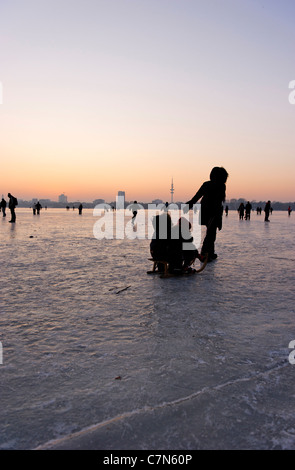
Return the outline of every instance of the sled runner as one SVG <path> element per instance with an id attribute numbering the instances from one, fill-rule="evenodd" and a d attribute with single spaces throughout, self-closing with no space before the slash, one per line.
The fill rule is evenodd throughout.
<path id="1" fill-rule="evenodd" d="M 204 260 L 205 261 L 201 262 L 201 265 L 199 269 L 195 269 L 190 267 L 185 270 L 174 270 L 174 272 L 169 272 L 169 264 L 167 261 L 161 260 L 155 260 L 152 258 L 148 258 L 150 259 L 148 260 L 153 262 L 153 269 L 149 271 L 147 271 L 147 274 L 152 274 L 154 275 L 159 274 L 161 278 L 175 277 L 182 276 L 188 276 L 199 273 L 204 270 L 207 264 L 208 260 L 208 255 L 206 255 Z"/>

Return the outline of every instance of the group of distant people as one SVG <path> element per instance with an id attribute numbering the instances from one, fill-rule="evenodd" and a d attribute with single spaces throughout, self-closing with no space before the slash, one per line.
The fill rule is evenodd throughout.
<path id="1" fill-rule="evenodd" d="M 154 234 L 150 246 L 150 251 L 153 259 L 157 261 L 166 261 L 169 265 L 169 269 L 172 273 L 176 270 L 186 272 L 193 271 L 191 266 L 196 259 L 204 262 L 206 258 L 209 262 L 214 260 L 218 257 L 215 251 L 215 244 L 217 231 L 222 229 L 223 204 L 226 197 L 226 183 L 228 176 L 227 171 L 222 167 L 214 167 L 211 171 L 210 176 L 210 180 L 204 182 L 194 196 L 186 203 L 187 211 L 192 208 L 201 198 L 201 225 L 206 226 L 206 234 L 202 245 L 201 254 L 193 244 L 193 238 L 190 233 L 191 225 L 189 221 L 184 217 L 180 218 L 175 226 L 172 226 L 172 221 L 167 209 L 163 214 L 155 216 L 153 220 Z M 9 201 L 8 205 L 11 215 L 10 223 L 15 223 L 16 219 L 15 209 L 18 204 L 18 199 L 8 192 Z M 252 204 L 248 201 L 245 206 L 242 202 L 238 209 L 240 219 L 250 219 Z M 265 221 L 269 223 L 269 216 L 272 211 L 271 202 L 269 200 L 264 207 L 265 216 Z M 139 208 L 136 200 L 130 208 L 133 212 L 132 221 L 133 225 Z M 6 211 L 7 203 L 2 196 L 0 207 L 3 217 L 6 217 Z M 42 207 L 39 202 L 34 205 L 33 211 L 39 213 Z M 79 214 L 82 214 L 82 203 L 78 206 Z M 291 215 L 292 209 L 289 205 L 288 210 L 288 215 Z M 228 205 L 225 209 L 226 216 L 228 214 Z M 257 213 L 261 212 L 261 208 L 257 208 Z M 185 250 L 183 243 L 187 243 Z M 163 236 L 164 229 L 166 236 Z M 190 244 L 189 250 L 187 245 Z"/>
<path id="2" fill-rule="evenodd" d="M 16 219 L 16 216 L 15 209 L 18 204 L 18 201 L 16 197 L 15 197 L 10 193 L 8 193 L 9 203 L 8 201 L 8 206 L 10 210 L 11 216 L 11 220 L 8 222 L 13 223 L 15 223 Z M 6 217 L 6 214 L 7 202 L 2 196 L 2 199 L 0 203 L 1 210 L 3 217 Z"/>
<path id="3" fill-rule="evenodd" d="M 250 218 L 252 207 L 251 203 L 248 201 L 245 206 L 243 202 L 239 205 L 238 211 L 239 215 L 239 219 L 242 220 L 245 218 L 245 220 L 250 220 Z"/>
<path id="4" fill-rule="evenodd" d="M 190 234 L 191 226 L 189 221 L 185 217 L 180 218 L 175 226 L 172 225 L 170 216 L 168 212 L 156 216 L 153 220 L 154 232 L 152 240 L 150 244 L 150 251 L 153 259 L 167 262 L 169 267 L 169 271 L 173 273 L 178 272 L 195 272 L 191 266 L 194 261 L 198 258 L 203 263 L 207 258 L 209 262 L 217 258 L 215 251 L 215 244 L 217 229 L 222 230 L 222 221 L 223 205 L 226 195 L 226 183 L 228 176 L 227 171 L 222 167 L 214 167 L 211 171 L 210 176 L 210 180 L 203 183 L 195 195 L 186 203 L 187 211 L 196 203 L 201 199 L 201 224 L 206 226 L 206 233 L 200 254 L 193 243 L 193 238 Z M 162 231 L 166 229 L 166 236 Z M 189 242 L 190 247 L 186 246 Z M 162 269 L 159 265 L 158 269 Z M 185 242 L 185 249 L 183 244 Z"/>
<path id="5" fill-rule="evenodd" d="M 16 221 L 16 216 L 15 209 L 18 204 L 18 199 L 9 193 L 8 192 L 9 203 L 8 201 L 8 206 L 10 210 L 11 214 L 11 218 L 10 223 L 15 223 Z M 2 199 L 0 203 L 0 208 L 3 217 L 7 217 L 6 216 L 7 201 L 2 197 Z M 34 204 L 32 208 L 33 210 L 33 215 L 39 215 L 42 208 L 42 206 L 39 201 L 38 202 Z M 78 207 L 79 214 L 81 215 L 82 213 L 83 206 L 81 203 Z M 45 209 L 47 208 L 46 206 Z"/>
<path id="6" fill-rule="evenodd" d="M 33 205 L 33 212 L 34 216 L 35 214 L 39 215 L 40 213 L 41 208 L 42 210 L 42 206 L 39 201 Z"/>
<path id="7" fill-rule="evenodd" d="M 79 216 L 80 215 L 82 214 L 83 206 L 81 202 L 78 207 Z M 67 205 L 66 208 L 68 211 L 70 208 L 70 206 Z M 72 209 L 73 209 L 74 211 L 75 207 L 74 205 Z"/>
<path id="8" fill-rule="evenodd" d="M 237 210 L 239 215 L 239 219 L 241 220 L 245 219 L 246 220 L 250 220 L 250 218 L 252 207 L 251 203 L 249 201 L 245 204 L 245 206 L 243 202 L 241 202 Z M 267 222 L 269 222 L 269 215 L 272 214 L 273 208 L 271 207 L 271 203 L 272 202 L 268 201 L 267 202 L 264 209 L 265 215 L 265 219 L 263 219 Z M 262 210 L 261 206 L 256 208 L 257 214 L 261 214 Z"/>

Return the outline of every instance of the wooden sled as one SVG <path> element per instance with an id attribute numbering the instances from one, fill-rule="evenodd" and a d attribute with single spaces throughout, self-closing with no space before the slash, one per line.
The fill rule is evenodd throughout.
<path id="1" fill-rule="evenodd" d="M 157 260 L 152 259 L 154 258 L 149 258 L 149 261 L 153 261 L 153 269 L 149 271 L 147 271 L 147 274 L 160 274 L 160 277 L 169 277 L 168 263 L 167 261 Z M 162 267 L 161 271 L 160 269 L 159 271 L 159 267 Z"/>
<path id="2" fill-rule="evenodd" d="M 153 262 L 153 269 L 149 271 L 147 271 L 147 274 L 159 274 L 161 278 L 175 277 L 182 276 L 188 276 L 199 273 L 204 270 L 208 262 L 208 255 L 206 255 L 204 261 L 200 267 L 200 268 L 188 273 L 179 270 L 179 273 L 170 273 L 169 270 L 169 265 L 167 261 L 161 260 L 155 260 L 152 258 L 148 258 L 150 259 L 148 260 Z M 159 270 L 159 266 L 163 267 Z"/>

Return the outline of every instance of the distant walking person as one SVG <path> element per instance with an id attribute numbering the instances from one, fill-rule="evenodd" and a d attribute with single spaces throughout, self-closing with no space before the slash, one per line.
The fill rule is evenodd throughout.
<path id="1" fill-rule="evenodd" d="M 208 254 L 208 261 L 216 260 L 217 256 L 215 252 L 215 244 L 217 228 L 220 230 L 222 229 L 222 215 L 223 207 L 222 205 L 225 200 L 226 194 L 226 183 L 228 176 L 227 171 L 221 167 L 215 167 L 211 170 L 210 177 L 210 181 L 204 182 L 193 198 L 187 202 L 190 209 L 201 197 L 201 224 L 207 226 L 206 235 L 203 242 L 201 254 L 203 255 Z"/>
<path id="2" fill-rule="evenodd" d="M 249 220 L 248 219 L 250 220 L 251 211 L 252 207 L 251 203 L 248 201 L 245 207 L 245 220 Z"/>
<path id="3" fill-rule="evenodd" d="M 3 216 L 4 217 L 6 217 L 6 208 L 7 204 L 5 200 L 4 199 L 3 197 L 0 204 L 0 205 Z"/>
<path id="4" fill-rule="evenodd" d="M 263 220 L 269 222 L 269 216 L 271 207 L 271 203 L 272 202 L 268 201 L 265 206 L 264 210 L 265 214 L 265 219 Z"/>
<path id="5" fill-rule="evenodd" d="M 9 207 L 11 214 L 11 220 L 8 222 L 13 223 L 15 223 L 16 219 L 15 208 L 18 204 L 17 198 L 11 195 L 11 193 L 8 193 L 9 203 Z"/>
<path id="6" fill-rule="evenodd" d="M 83 214 L 82 213 L 83 206 L 81 203 L 78 208 L 79 212 L 79 215 Z"/>
<path id="7" fill-rule="evenodd" d="M 292 209 L 290 205 L 288 208 L 288 216 L 290 216 L 292 211 Z"/>
<path id="8" fill-rule="evenodd" d="M 228 205 L 226 205 L 225 210 L 225 215 L 228 216 L 228 212 L 229 210 Z"/>
<path id="9" fill-rule="evenodd" d="M 129 206 L 129 208 L 132 212 L 133 213 L 131 221 L 132 221 L 132 225 L 134 225 L 136 216 L 137 216 L 137 213 L 140 208 L 140 207 L 137 203 L 137 201 L 133 201 L 135 202 Z"/>

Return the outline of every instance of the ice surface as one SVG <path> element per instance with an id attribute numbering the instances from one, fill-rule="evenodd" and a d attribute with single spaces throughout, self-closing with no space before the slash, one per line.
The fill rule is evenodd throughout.
<path id="1" fill-rule="evenodd" d="M 1 251 L 0 341 L 3 347 L 3 363 L 0 367 L 0 449 L 68 448 L 121 449 L 295 449 L 294 375 L 295 367 L 288 362 L 289 342 L 295 338 L 294 311 L 294 216 L 274 211 L 268 224 L 254 212 L 250 221 L 240 221 L 236 212 L 230 211 L 217 235 L 218 260 L 208 265 L 202 273 L 191 277 L 162 279 L 145 274 L 151 267 L 148 239 L 98 240 L 93 236 L 94 219 L 92 210 L 84 210 L 81 217 L 73 210 L 49 209 L 34 217 L 29 209 L 18 208 L 16 225 L 8 224 L 8 220 L 0 219 Z"/>

